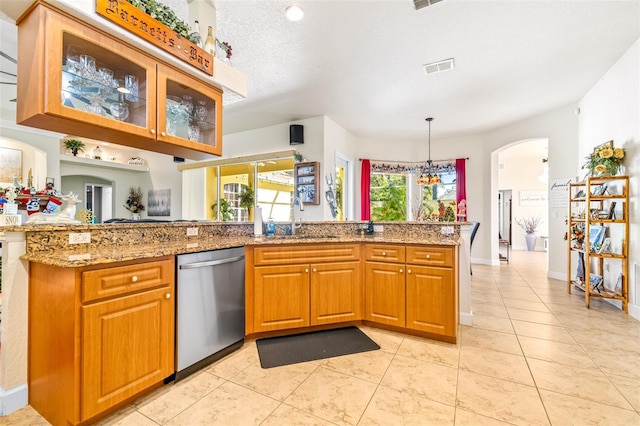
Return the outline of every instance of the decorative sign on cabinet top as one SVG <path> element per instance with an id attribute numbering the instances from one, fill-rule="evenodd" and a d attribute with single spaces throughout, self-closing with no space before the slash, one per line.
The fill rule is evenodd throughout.
<path id="1" fill-rule="evenodd" d="M 213 75 L 213 56 L 201 48 L 197 46 L 134 6 L 124 0 L 96 0 L 96 12 L 100 15 L 180 59 L 210 75 Z"/>

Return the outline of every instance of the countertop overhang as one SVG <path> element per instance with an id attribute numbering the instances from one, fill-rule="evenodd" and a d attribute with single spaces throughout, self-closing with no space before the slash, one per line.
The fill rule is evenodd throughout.
<path id="1" fill-rule="evenodd" d="M 100 264 L 237 247 L 262 245 L 363 243 L 453 245 L 460 245 L 460 226 L 469 224 L 465 222 L 376 222 L 384 225 L 384 232 L 370 235 L 361 235 L 362 228 L 367 222 L 306 222 L 298 235 L 285 235 L 289 223 L 276 223 L 276 236 L 253 236 L 253 223 L 189 222 L 168 223 L 113 224 L 103 225 L 27 225 L 1 228 L 6 232 L 24 232 L 26 237 L 26 252 L 20 258 L 27 261 L 63 267 L 78 267 Z M 90 232 L 91 244 L 69 244 L 69 234 L 79 232 Z"/>

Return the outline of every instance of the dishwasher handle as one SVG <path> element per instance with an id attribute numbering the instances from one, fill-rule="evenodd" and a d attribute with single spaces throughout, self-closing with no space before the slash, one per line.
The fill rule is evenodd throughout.
<path id="1" fill-rule="evenodd" d="M 232 263 L 244 260 L 244 255 L 240 256 L 229 258 L 218 260 L 207 261 L 190 263 L 179 266 L 179 269 L 193 269 L 205 267 L 221 265 L 225 264 Z"/>

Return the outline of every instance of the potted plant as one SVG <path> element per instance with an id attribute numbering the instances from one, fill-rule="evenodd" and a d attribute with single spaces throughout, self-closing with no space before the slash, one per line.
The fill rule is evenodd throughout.
<path id="1" fill-rule="evenodd" d="M 535 232 L 538 225 L 542 223 L 541 218 L 537 217 L 532 217 L 528 218 L 516 219 L 516 223 L 526 232 L 525 238 L 526 242 L 528 251 L 535 251 L 536 236 Z"/>
<path id="2" fill-rule="evenodd" d="M 85 144 L 81 141 L 77 139 L 68 139 L 64 141 L 64 143 L 65 149 L 69 150 L 72 152 L 73 156 L 77 156 L 78 152 L 80 151 L 84 151 Z"/>
<path id="3" fill-rule="evenodd" d="M 239 195 L 239 206 L 242 208 L 246 208 L 248 212 L 249 219 L 251 220 L 251 213 L 254 206 L 255 194 L 253 189 L 251 185 L 241 185 L 241 191 Z"/>
<path id="4" fill-rule="evenodd" d="M 228 221 L 234 221 L 234 212 L 232 207 L 228 200 L 224 198 L 221 198 L 220 203 L 220 218 L 217 220 Z M 214 212 L 217 212 L 217 203 L 213 203 L 211 207 Z"/>

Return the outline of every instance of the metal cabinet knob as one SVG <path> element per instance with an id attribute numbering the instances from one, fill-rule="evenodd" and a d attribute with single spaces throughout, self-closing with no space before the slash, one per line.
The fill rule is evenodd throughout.
<path id="1" fill-rule="evenodd" d="M 430 254 L 427 254 L 426 257 L 428 259 L 430 259 Z"/>
<path id="2" fill-rule="evenodd" d="M 382 252 L 382 256 L 386 256 L 386 252 Z"/>
<path id="3" fill-rule="evenodd" d="M 403 271 L 402 267 L 399 271 L 401 274 Z"/>
<path id="4" fill-rule="evenodd" d="M 157 133 L 156 132 L 155 129 L 150 129 L 150 133 L 153 134 Z"/>
<path id="5" fill-rule="evenodd" d="M 166 132 L 161 132 L 161 136 L 164 136 L 162 137 L 166 136 Z"/>
<path id="6" fill-rule="evenodd" d="M 315 268 L 313 268 L 313 272 L 317 272 L 317 269 Z"/>
<path id="7" fill-rule="evenodd" d="M 306 267 L 304 272 L 309 272 L 309 269 L 307 268 Z"/>
<path id="8" fill-rule="evenodd" d="M 171 294 L 169 293 L 168 292 L 165 296 L 166 299 L 170 299 L 171 298 Z"/>
<path id="9" fill-rule="evenodd" d="M 138 277 L 134 275 L 133 277 L 132 275 L 132 282 L 136 282 L 138 281 Z"/>
<path id="10" fill-rule="evenodd" d="M 411 269 L 408 269 L 407 272 L 409 274 L 411 274 L 412 270 L 411 272 Z"/>

